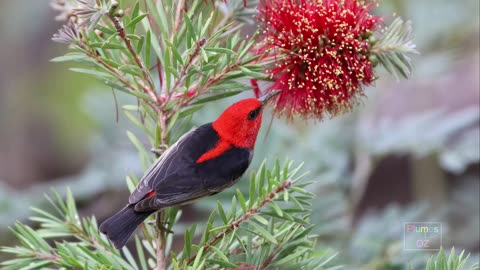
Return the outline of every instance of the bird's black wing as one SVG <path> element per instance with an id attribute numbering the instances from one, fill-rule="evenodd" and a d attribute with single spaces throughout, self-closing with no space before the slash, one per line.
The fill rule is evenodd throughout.
<path id="1" fill-rule="evenodd" d="M 184 135 L 164 153 L 157 160 L 145 173 L 137 187 L 129 197 L 129 204 L 135 204 L 144 199 L 150 192 L 155 191 L 157 186 L 168 179 L 172 179 L 167 182 L 173 181 L 174 183 L 178 173 L 195 164 L 196 160 L 209 149 L 214 147 L 219 139 L 217 134 L 209 123 L 192 130 Z"/>
<path id="2" fill-rule="evenodd" d="M 210 160 L 197 164 L 193 165 L 170 175 L 155 186 L 155 196 L 139 201 L 135 206 L 135 210 L 141 212 L 150 211 L 174 205 L 186 204 L 203 197 L 217 193 L 234 184 L 237 179 L 245 172 L 248 167 L 254 150 L 232 147 L 223 154 Z"/>

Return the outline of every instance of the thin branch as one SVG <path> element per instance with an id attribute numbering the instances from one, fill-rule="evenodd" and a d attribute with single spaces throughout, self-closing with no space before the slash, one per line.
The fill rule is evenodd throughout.
<path id="1" fill-rule="evenodd" d="M 183 100 L 176 105 L 178 109 L 183 108 L 189 105 L 190 102 L 198 96 L 200 95 L 207 90 L 216 83 L 222 79 L 226 75 L 230 72 L 235 70 L 242 64 L 240 63 L 236 63 L 226 67 L 222 72 L 217 75 L 213 77 L 208 79 L 206 83 L 202 86 L 197 84 L 198 85 L 193 86 L 189 91 L 188 89 L 187 95 Z"/>
<path id="2" fill-rule="evenodd" d="M 41 253 L 33 252 L 35 253 L 31 253 L 31 257 L 33 257 L 41 260 L 48 261 L 54 263 L 58 263 L 56 262 L 61 261 L 62 258 L 54 252 L 50 253 Z"/>
<path id="3" fill-rule="evenodd" d="M 195 45 L 195 49 L 190 55 L 187 61 L 183 67 L 181 72 L 172 89 L 173 90 L 180 86 L 180 85 L 187 73 L 190 67 L 193 62 L 197 57 L 199 55 L 200 51 L 204 44 L 205 44 L 206 40 L 205 38 L 201 38 L 201 39 L 197 41 Z M 172 93 L 168 93 L 167 101 L 166 104 L 169 101 Z"/>
<path id="4" fill-rule="evenodd" d="M 175 22 L 171 37 L 170 38 L 170 42 L 174 42 L 173 41 L 175 34 L 177 34 L 180 24 L 182 16 L 182 12 L 184 5 L 184 0 L 179 0 L 178 4 L 177 2 L 177 7 L 175 15 Z"/>
<path id="5" fill-rule="evenodd" d="M 124 42 L 126 45 L 128 50 L 133 57 L 136 64 L 140 69 L 144 78 L 148 85 L 148 87 L 142 86 L 145 92 L 151 96 L 155 101 L 158 106 L 160 99 L 158 93 L 156 93 L 154 85 L 150 74 L 144 65 L 142 61 L 136 52 L 130 39 L 127 37 L 126 32 L 121 23 L 119 19 L 113 14 L 109 14 L 108 17 L 114 25 L 115 28 L 119 36 Z"/>
<path id="6" fill-rule="evenodd" d="M 156 244 L 156 258 L 157 262 L 156 269 L 159 270 L 165 270 L 166 268 L 165 246 L 166 242 L 166 232 L 163 226 L 165 219 L 164 210 L 160 210 L 156 215 L 156 223 L 155 230 L 156 234 L 155 238 Z M 161 136 L 160 141 L 162 145 L 161 149 L 166 150 L 168 147 L 168 138 L 167 127 L 168 117 L 167 113 L 160 109 L 158 119 L 159 117 L 159 122 L 161 130 Z M 161 156 L 161 153 L 157 153 L 157 157 Z"/>
<path id="7" fill-rule="evenodd" d="M 240 226 L 240 224 L 248 220 L 249 219 L 268 203 L 274 199 L 276 195 L 283 192 L 287 189 L 290 188 L 291 184 L 292 184 L 290 180 L 286 180 L 281 183 L 281 185 L 267 195 L 263 201 L 258 205 L 248 210 L 244 215 L 237 219 L 232 221 L 228 227 L 219 233 L 209 241 L 203 245 L 204 252 L 209 249 L 228 234 Z M 186 264 L 189 265 L 196 259 L 196 254 L 187 260 Z"/>
<path id="8" fill-rule="evenodd" d="M 158 270 L 166 270 L 165 246 L 166 240 L 165 233 L 163 229 L 162 230 L 163 226 L 162 224 L 164 220 L 164 210 L 163 212 L 162 210 L 157 213 L 156 218 L 156 244 L 157 242 L 156 250 L 156 255 L 157 264 L 155 269 Z"/>
<path id="9" fill-rule="evenodd" d="M 125 77 L 117 70 L 113 67 L 107 63 L 94 51 L 93 51 L 87 47 L 84 43 L 78 43 L 77 45 L 83 50 L 86 52 L 87 56 L 88 56 L 94 59 L 101 65 L 116 76 L 126 87 L 133 91 L 138 91 L 136 87 L 132 85 L 130 81 Z"/>

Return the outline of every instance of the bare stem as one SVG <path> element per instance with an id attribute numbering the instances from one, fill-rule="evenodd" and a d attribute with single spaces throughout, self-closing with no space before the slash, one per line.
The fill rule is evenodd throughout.
<path id="1" fill-rule="evenodd" d="M 166 270 L 165 244 L 166 244 L 166 232 L 164 228 L 165 219 L 164 210 L 160 210 L 156 216 L 156 224 L 155 228 L 156 234 L 156 255 L 157 263 L 156 270 Z M 166 149 L 163 147 L 167 146 L 168 140 L 167 136 L 168 136 L 167 130 L 168 116 L 163 110 L 159 110 L 159 122 L 161 130 L 161 139 L 162 149 Z"/>
<path id="2" fill-rule="evenodd" d="M 180 86 L 180 85 L 187 73 L 189 68 L 195 59 L 196 59 L 200 52 L 200 50 L 203 46 L 205 44 L 206 40 L 205 38 L 201 38 L 201 39 L 197 41 L 195 45 L 195 49 L 190 55 L 182 69 L 182 70 L 172 89 L 173 90 Z M 164 103 L 166 104 L 170 100 L 171 96 L 172 93 L 168 92 L 167 102 Z"/>
<path id="3" fill-rule="evenodd" d="M 178 31 L 180 24 L 182 16 L 182 11 L 184 7 L 184 0 L 179 0 L 178 4 L 177 2 L 177 7 L 175 15 L 175 21 L 174 28 L 172 34 L 170 38 L 170 42 L 173 42 L 174 36 Z"/>
<path id="4" fill-rule="evenodd" d="M 157 264 L 155 269 L 158 270 L 166 270 L 165 248 L 165 244 L 166 240 L 165 233 L 162 229 L 163 228 L 164 216 L 164 212 L 165 211 L 161 210 L 157 213 L 156 218 L 156 240 L 157 246 L 156 250 Z"/>
<path id="5" fill-rule="evenodd" d="M 228 234 L 240 226 L 240 224 L 248 220 L 249 219 L 268 203 L 274 199 L 277 194 L 281 193 L 287 189 L 291 187 L 291 181 L 286 179 L 283 183 L 274 190 L 268 194 L 262 202 L 254 207 L 249 209 L 244 215 L 237 219 L 233 220 L 227 228 L 220 232 L 214 237 L 209 241 L 203 245 L 204 252 L 209 249 Z M 196 259 L 196 254 L 187 260 L 186 264 L 189 265 Z"/>
<path id="6" fill-rule="evenodd" d="M 39 253 L 35 252 L 31 254 L 31 257 L 34 257 L 38 259 L 48 261 L 52 263 L 57 263 L 55 262 L 61 261 L 62 258 L 60 256 L 55 253 L 52 254 L 48 253 Z"/>

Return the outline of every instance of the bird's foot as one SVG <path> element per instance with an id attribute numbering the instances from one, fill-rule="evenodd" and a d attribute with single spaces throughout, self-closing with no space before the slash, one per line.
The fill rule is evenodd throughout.
<path id="1" fill-rule="evenodd" d="M 160 226 L 158 228 L 159 230 L 165 232 L 169 234 L 172 234 L 175 233 L 171 230 L 167 228 L 162 224 L 160 224 Z"/>
<path id="2" fill-rule="evenodd" d="M 160 223 L 158 223 L 155 221 L 150 221 L 149 224 L 155 224 L 155 225 L 160 231 L 165 232 L 169 234 L 173 234 L 174 232 L 171 230 L 165 227 L 164 222 Z"/>
<path id="3" fill-rule="evenodd" d="M 160 145 L 158 149 L 152 148 L 149 150 L 153 153 L 159 156 L 161 156 L 168 148 L 168 146 L 166 145 Z"/>

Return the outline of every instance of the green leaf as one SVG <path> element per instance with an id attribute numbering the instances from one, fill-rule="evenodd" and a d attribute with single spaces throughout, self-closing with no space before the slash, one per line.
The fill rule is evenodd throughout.
<path id="1" fill-rule="evenodd" d="M 135 76 L 140 77 L 142 76 L 142 72 L 138 66 L 134 65 L 124 65 L 119 67 L 119 70 Z"/>
<path id="2" fill-rule="evenodd" d="M 142 156 L 148 156 L 148 152 L 146 151 L 144 146 L 132 132 L 128 131 L 127 130 L 127 135 L 130 140 L 134 146 L 135 146 Z"/>
<path id="3" fill-rule="evenodd" d="M 205 98 L 199 99 L 194 102 L 190 103 L 193 105 L 197 105 L 202 104 L 213 101 L 226 98 L 232 96 L 236 95 L 242 92 L 243 91 L 231 91 L 229 92 L 225 92 L 217 95 L 213 95 Z"/>
<path id="4" fill-rule="evenodd" d="M 103 72 L 95 70 L 95 69 L 74 68 L 70 68 L 70 70 L 76 72 L 91 75 L 102 78 L 112 78 L 112 75 L 108 73 Z"/>
<path id="5" fill-rule="evenodd" d="M 148 15 L 149 14 L 142 14 L 133 19 L 127 24 L 125 28 L 131 28 L 135 27 L 137 23 L 138 23 Z"/>
<path id="6" fill-rule="evenodd" d="M 439 252 L 437 257 L 436 270 L 448 270 L 447 267 L 447 261 L 445 253 L 445 252 L 442 247 Z"/>
<path id="7" fill-rule="evenodd" d="M 244 197 L 242 193 L 238 188 L 236 191 L 236 192 L 238 200 L 242 209 L 243 213 L 246 213 L 247 211 L 247 205 Z"/>
<path id="8" fill-rule="evenodd" d="M 164 41 L 169 47 L 172 52 L 172 54 L 175 60 L 179 62 L 182 66 L 183 65 L 185 64 L 183 59 L 179 51 L 178 50 L 177 46 L 173 45 L 169 40 L 165 39 Z"/>
<path id="9" fill-rule="evenodd" d="M 115 89 L 120 91 L 134 96 L 141 99 L 151 102 L 154 100 L 144 93 L 143 92 L 133 91 L 127 88 L 110 81 L 107 80 L 103 82 L 105 83 L 105 84 Z"/>
<path id="10" fill-rule="evenodd" d="M 202 246 L 199 251 L 198 251 L 193 264 L 192 266 L 194 270 L 195 269 L 199 268 L 199 266 L 202 260 L 201 261 L 202 254 L 203 256 L 204 247 Z"/>
<path id="11" fill-rule="evenodd" d="M 153 140 L 155 137 L 152 131 L 146 127 L 143 123 L 139 122 L 141 121 L 131 113 L 127 111 L 124 112 L 124 113 L 131 122 L 140 129 L 148 136 Z"/>
<path id="12" fill-rule="evenodd" d="M 138 1 L 136 1 L 135 5 L 132 11 L 131 16 L 132 18 L 136 18 L 139 14 L 140 10 L 140 2 Z"/>
<path id="13" fill-rule="evenodd" d="M 410 20 L 405 22 L 398 16 L 387 29 L 380 39 L 370 41 L 374 44 L 371 50 L 372 55 L 371 60 L 373 61 L 378 60 L 381 65 L 390 73 L 398 79 L 400 75 L 405 78 L 409 78 L 412 72 L 412 67 L 410 55 L 415 54 L 419 54 L 413 42 L 414 36 Z"/>
<path id="14" fill-rule="evenodd" d="M 241 228 L 255 234 L 263 238 L 264 238 L 274 244 L 276 244 L 278 243 L 274 236 L 269 232 L 263 228 L 259 225 L 254 222 L 249 222 L 249 226 L 250 224 L 254 229 L 255 230 L 251 230 L 247 228 Z"/>
<path id="15" fill-rule="evenodd" d="M 276 262 L 276 265 L 282 265 L 295 259 L 302 256 L 304 253 L 305 255 L 305 249 L 298 249 L 297 251 L 292 254 L 289 255 L 281 259 Z"/>
<path id="16" fill-rule="evenodd" d="M 283 217 L 283 212 L 280 208 L 275 202 L 271 202 L 270 205 L 271 207 L 276 213 L 279 217 Z"/>
<path id="17" fill-rule="evenodd" d="M 63 56 L 57 57 L 50 60 L 52 62 L 65 62 L 70 61 L 83 60 L 87 59 L 87 56 L 85 54 L 75 53 L 70 53 Z"/>
<path id="18" fill-rule="evenodd" d="M 188 108 L 181 111 L 179 116 L 179 120 L 180 119 L 193 114 L 199 110 L 203 108 L 203 105 L 195 105 L 188 107 Z"/>
<path id="19" fill-rule="evenodd" d="M 143 270 L 147 270 L 147 263 L 144 251 L 142 246 L 141 241 L 138 236 L 135 235 L 135 239 L 136 249 L 138 254 L 138 258 L 140 262 L 141 268 Z"/>
<path id="20" fill-rule="evenodd" d="M 140 55 L 142 51 L 145 39 L 143 35 L 139 41 L 138 41 L 136 49 L 136 53 Z"/>
<path id="21" fill-rule="evenodd" d="M 228 224 L 228 220 L 224 210 L 220 202 L 221 201 L 217 201 L 217 210 L 219 214 L 220 217 L 222 218 L 223 222 L 225 225 Z"/>
<path id="22" fill-rule="evenodd" d="M 91 43 L 90 46 L 94 48 L 110 49 L 115 50 L 121 50 L 125 49 L 124 45 L 118 43 L 114 43 L 105 41 L 106 42 L 100 43 L 102 42 L 95 43 Z"/>
<path id="23" fill-rule="evenodd" d="M 150 61 L 151 55 L 150 57 L 151 51 L 151 33 L 149 29 L 146 34 L 145 49 L 145 56 L 144 58 L 146 67 L 150 67 Z"/>
<path id="24" fill-rule="evenodd" d="M 187 35 L 187 40 L 190 40 L 194 45 L 197 39 L 196 33 L 193 26 L 192 22 L 189 17 L 187 13 L 184 13 L 184 21 L 187 27 L 188 37 Z M 191 47 L 191 45 L 187 46 L 190 47 Z"/>
<path id="25" fill-rule="evenodd" d="M 210 48 L 205 48 L 205 51 L 210 52 L 220 53 L 223 54 L 227 54 L 231 55 L 232 54 L 237 54 L 234 51 L 226 48 L 218 47 L 208 47 Z"/>
<path id="26" fill-rule="evenodd" d="M 219 266 L 222 268 L 235 269 L 239 268 L 239 266 L 235 264 L 224 260 L 209 259 L 205 260 L 209 263 L 218 265 Z"/>
<path id="27" fill-rule="evenodd" d="M 248 208 L 252 208 L 255 202 L 255 198 L 256 192 L 255 193 L 256 187 L 256 181 L 254 172 L 252 172 L 250 179 L 249 191 L 249 195 Z"/>
<path id="28" fill-rule="evenodd" d="M 108 35 L 112 35 L 116 34 L 116 31 L 112 29 L 108 28 L 98 24 L 97 26 L 96 24 L 96 29 L 97 29 L 103 32 Z"/>
<path id="29" fill-rule="evenodd" d="M 169 25 L 167 19 L 167 15 L 166 17 L 165 12 L 163 9 L 163 4 L 161 3 L 157 6 L 153 0 L 144 0 L 147 4 L 147 8 L 153 17 L 154 20 L 157 26 L 159 27 L 162 37 L 168 37 L 168 30 L 167 30 Z M 148 27 L 148 29 L 153 29 L 150 27 Z"/>

